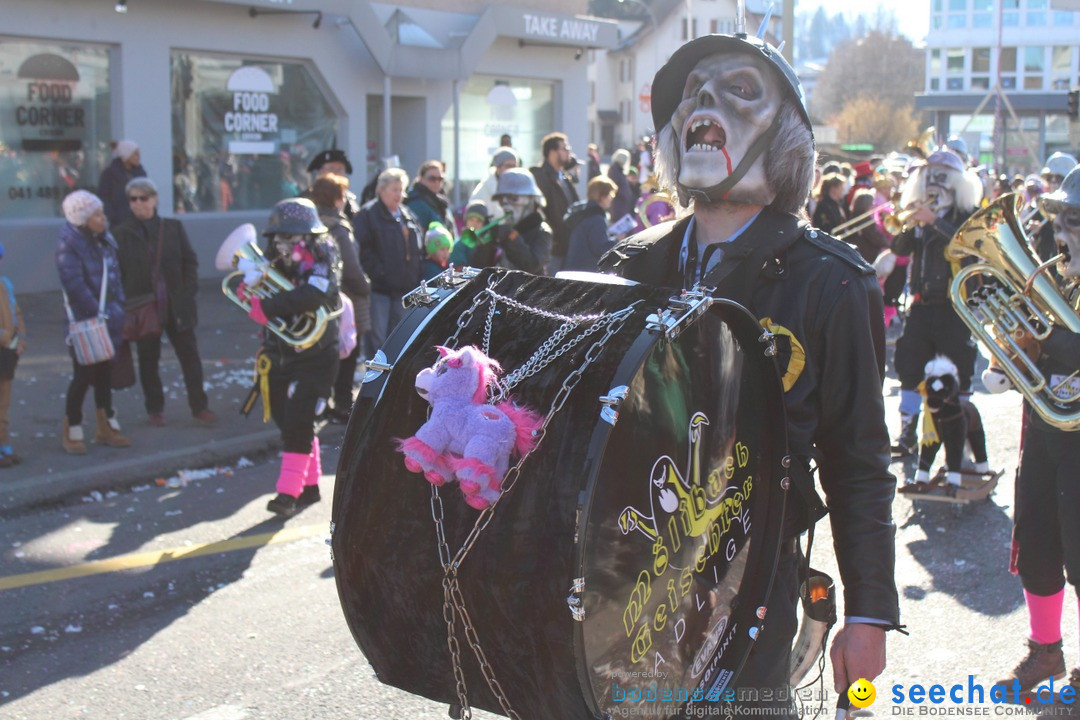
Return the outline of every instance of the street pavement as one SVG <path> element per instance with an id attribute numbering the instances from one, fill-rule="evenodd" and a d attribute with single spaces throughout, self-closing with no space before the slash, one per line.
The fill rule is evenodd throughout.
<path id="1" fill-rule="evenodd" d="M 342 428 L 324 428 L 324 501 L 285 522 L 264 511 L 278 470 L 272 441 L 255 442 L 273 428 L 234 413 L 247 388 L 255 333 L 246 317 L 204 288 L 202 341 L 214 407 L 223 420 L 211 430 L 196 426 L 187 416 L 175 360 L 165 351 L 166 374 L 179 397 L 169 400 L 167 429 L 143 426 L 138 392 L 122 392 L 117 406 L 136 446 L 128 450 L 93 449 L 84 459 L 63 457 L 57 437 L 64 382 L 62 346 L 48 350 L 42 335 L 19 371 L 17 428 L 37 428 L 14 439 L 28 462 L 0 475 L 5 499 L 0 545 L 0 719 L 335 720 L 349 718 L 445 718 L 447 707 L 380 684 L 350 636 L 339 606 L 326 537 Z M 965 684 L 969 674 L 988 686 L 1019 659 L 1027 627 L 1020 584 L 1007 570 L 1013 483 L 1019 435 L 1020 399 L 1015 393 L 993 396 L 978 391 L 975 398 L 986 424 L 991 465 L 1005 471 L 991 499 L 966 506 L 918 504 L 899 496 L 893 506 L 897 532 L 897 582 L 908 635 L 889 634 L 889 665 L 877 683 L 879 717 L 896 713 L 888 701 L 892 684 Z M 820 524 L 812 564 L 838 578 L 827 520 Z M 1070 666 L 1080 663 L 1075 612 L 1065 612 L 1065 653 Z M 885 385 L 886 410 L 893 433 L 897 428 L 898 386 L 891 377 Z M 835 700 L 827 664 L 824 710 L 830 717 Z M 892 465 L 902 482 L 912 463 Z M 51 365 L 34 357 L 55 357 Z"/>
<path id="2" fill-rule="evenodd" d="M 279 434 L 273 423 L 262 423 L 261 404 L 246 419 L 238 411 L 253 381 L 253 356 L 258 347 L 257 325 L 220 292 L 220 281 L 206 280 L 200 285 L 198 339 L 210 404 L 220 421 L 208 428 L 192 418 L 175 354 L 165 339 L 162 351 L 161 374 L 166 391 L 165 428 L 148 426 L 139 385 L 113 393 L 113 401 L 123 433 L 133 441 L 131 448 L 110 448 L 91 443 L 96 427 L 92 388 L 84 401 L 84 430 L 90 451 L 84 456 L 66 455 L 61 446 L 61 425 L 67 388 L 73 365 L 63 338 L 66 321 L 60 291 L 18 295 L 30 341 L 15 373 L 10 419 L 11 443 L 23 460 L 21 465 L 0 469 L 0 517 L 19 509 L 142 481 L 170 477 L 181 469 L 206 468 L 247 456 L 259 456 L 277 448 Z M 12 278 L 17 291 L 19 278 Z"/>

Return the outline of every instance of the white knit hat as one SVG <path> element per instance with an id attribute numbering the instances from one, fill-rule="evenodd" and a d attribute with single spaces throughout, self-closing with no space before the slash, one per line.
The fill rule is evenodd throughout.
<path id="1" fill-rule="evenodd" d="M 103 203 L 97 196 L 87 190 L 76 190 L 65 197 L 62 203 L 62 209 L 66 220 L 77 227 L 85 225 L 89 218 L 98 210 L 103 210 Z"/>
<path id="2" fill-rule="evenodd" d="M 125 139 L 117 142 L 114 155 L 124 161 L 128 160 L 131 156 L 133 154 L 139 150 L 138 144 L 131 140 Z"/>

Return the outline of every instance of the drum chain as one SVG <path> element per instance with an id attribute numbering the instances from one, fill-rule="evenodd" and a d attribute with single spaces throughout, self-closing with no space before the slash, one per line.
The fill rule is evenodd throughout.
<path id="1" fill-rule="evenodd" d="M 472 714 L 468 700 L 456 631 L 455 616 L 460 616 L 466 637 L 489 687 L 506 716 L 515 720 L 520 720 L 520 716 L 512 708 L 480 644 L 478 636 L 468 614 L 458 580 L 458 570 L 482 533 L 490 523 L 495 508 L 504 494 L 510 490 L 519 478 L 523 464 L 528 455 L 523 455 L 508 472 L 503 480 L 499 496 L 492 505 L 482 510 L 464 543 L 451 560 L 444 525 L 444 506 L 437 486 L 433 485 L 431 504 L 440 561 L 444 570 L 443 586 L 444 592 L 443 615 L 447 625 L 448 643 L 462 719 L 471 720 Z M 603 317 L 611 321 L 595 324 L 592 333 L 606 326 L 606 332 L 588 348 L 581 364 L 567 376 L 556 395 L 542 424 L 535 432 L 534 450 L 539 446 L 551 421 L 562 408 L 585 372 L 599 357 L 608 341 L 619 332 L 641 300 L 624 309 Z M 460 317 L 458 331 L 448 340 L 447 344 L 456 339 L 482 300 L 474 299 L 473 305 Z M 476 297 L 481 298 L 487 294 L 482 293 Z"/>
<path id="2" fill-rule="evenodd" d="M 472 303 L 458 318 L 456 331 L 444 342 L 444 347 L 455 348 L 460 335 L 470 322 L 477 308 L 487 300 L 489 296 L 486 291 L 477 294 L 473 299 Z M 493 274 L 489 277 L 488 284 L 488 291 L 498 282 L 498 274 Z"/>

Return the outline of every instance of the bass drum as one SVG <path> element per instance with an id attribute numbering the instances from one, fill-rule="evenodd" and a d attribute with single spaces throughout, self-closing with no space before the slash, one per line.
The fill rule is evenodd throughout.
<path id="1" fill-rule="evenodd" d="M 387 362 L 370 370 L 344 440 L 334 497 L 332 543 L 336 581 L 343 610 L 354 637 L 382 682 L 437 701 L 461 705 L 445 618 L 453 612 L 444 591 L 435 515 L 453 557 L 462 548 L 482 513 L 467 506 L 455 484 L 435 490 L 420 475 L 407 472 L 394 440 L 412 436 L 427 418 L 428 405 L 414 390 L 415 376 L 438 359 L 436 345 L 481 345 L 487 332 L 492 354 L 509 374 L 538 353 L 568 316 L 603 318 L 625 310 L 623 321 L 593 332 L 515 386 L 512 397 L 550 419 L 546 432 L 521 465 L 521 474 L 500 499 L 457 567 L 461 601 L 476 634 L 467 636 L 458 615 L 454 635 L 469 706 L 525 719 L 591 718 L 651 712 L 679 718 L 702 693 L 720 693 L 731 684 L 761 628 L 778 556 L 785 500 L 785 424 L 780 381 L 759 324 L 742 307 L 727 301 L 670 300 L 670 291 L 638 285 L 610 285 L 488 269 L 470 280 L 442 278 L 407 315 L 383 347 Z M 561 347 L 597 320 L 589 320 L 549 349 Z"/>

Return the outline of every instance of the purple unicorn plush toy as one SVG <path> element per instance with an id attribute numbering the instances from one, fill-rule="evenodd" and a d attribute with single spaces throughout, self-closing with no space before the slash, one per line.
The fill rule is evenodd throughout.
<path id="1" fill-rule="evenodd" d="M 531 411 L 508 402 L 487 404 L 488 390 L 501 369 L 498 363 L 472 345 L 456 351 L 439 346 L 440 358 L 433 367 L 422 370 L 417 376 L 415 385 L 418 393 L 432 405 L 431 415 L 413 437 L 399 441 L 398 448 L 405 456 L 405 466 L 411 472 L 422 473 L 429 482 L 438 486 L 457 478 L 467 503 L 473 508 L 484 509 L 497 501 L 512 454 L 525 455 L 533 449 L 535 441 L 532 433 L 542 425 L 542 419 Z"/>

